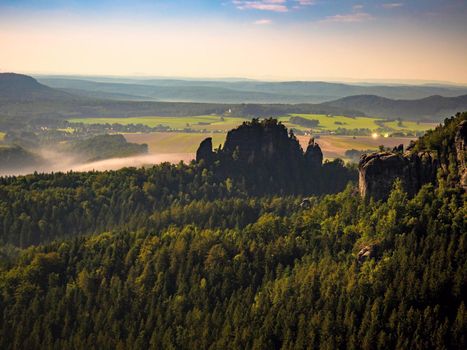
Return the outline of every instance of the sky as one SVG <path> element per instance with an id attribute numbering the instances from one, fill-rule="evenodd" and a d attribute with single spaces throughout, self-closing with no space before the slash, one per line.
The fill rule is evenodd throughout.
<path id="1" fill-rule="evenodd" d="M 467 0 L 361 1 L 335 0 L 104 0 L 0 0 L 0 72 L 15 72 L 31 74 L 60 74 L 138 76 L 190 77 L 198 78 L 235 77 L 276 80 L 385 81 L 434 81 L 467 84 Z"/>

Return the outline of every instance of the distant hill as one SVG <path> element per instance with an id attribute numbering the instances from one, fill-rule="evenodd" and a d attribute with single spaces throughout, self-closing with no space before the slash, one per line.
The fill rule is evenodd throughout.
<path id="1" fill-rule="evenodd" d="M 232 116 L 262 117 L 283 115 L 289 113 L 325 113 L 351 115 L 361 115 L 363 112 L 349 110 L 328 106 L 323 107 L 315 104 L 302 104 L 298 105 L 284 104 L 252 104 L 169 102 L 135 101 L 141 98 L 137 95 L 132 95 L 130 91 L 122 92 L 115 91 L 103 92 L 80 89 L 76 86 L 63 90 L 48 87 L 27 76 L 7 73 L 9 74 L 0 74 L 0 83 L 3 87 L 0 91 L 0 122 L 18 123 L 40 118 L 51 119 L 77 117 L 117 117 L 157 115 L 162 116 L 186 116 L 216 114 L 220 115 L 230 111 Z M 86 86 L 94 84 L 88 82 Z M 156 88 L 162 90 L 166 88 Z M 196 90 L 190 88 L 192 92 Z M 222 94 L 221 90 L 217 93 Z"/>
<path id="2" fill-rule="evenodd" d="M 214 114 L 221 115 L 228 112 L 230 116 L 245 117 L 275 117 L 292 113 L 309 113 L 354 116 L 371 116 L 376 117 L 439 121 L 448 115 L 467 110 L 467 95 L 452 97 L 432 96 L 415 100 L 396 100 L 374 95 L 363 95 L 353 96 L 322 103 L 281 103 L 281 99 L 285 92 L 291 95 L 300 90 L 302 94 L 296 94 L 297 98 L 322 87 L 324 94 L 334 89 L 338 91 L 351 91 L 356 87 L 343 84 L 299 82 L 269 83 L 250 81 L 231 82 L 219 81 L 185 81 L 186 86 L 176 86 L 182 82 L 169 80 L 149 80 L 145 84 L 160 84 L 156 86 L 126 83 L 106 83 L 72 80 L 74 85 L 69 84 L 69 79 L 44 79 L 40 81 L 55 82 L 61 89 L 49 87 L 26 75 L 3 73 L 0 77 L 0 124 L 28 122 L 33 119 L 50 119 L 80 117 L 94 117 L 163 116 L 189 116 Z M 215 100 L 224 100 L 227 96 L 240 102 L 210 103 L 162 101 L 145 101 L 148 90 L 170 99 L 170 94 L 177 95 L 181 99 L 196 100 L 209 95 Z M 241 89 L 246 86 L 253 87 L 257 90 L 246 93 L 240 90 L 230 90 L 220 86 L 227 84 Z M 268 97 L 274 103 L 249 103 L 249 101 Z M 439 87 L 451 93 L 458 90 L 450 90 L 444 87 Z M 416 89 L 423 89 L 435 87 L 420 86 Z M 359 89 L 376 87 L 359 86 Z M 104 85 L 108 91 L 99 90 Z M 269 92 L 260 92 L 267 87 Z"/>
<path id="3" fill-rule="evenodd" d="M 418 120 L 422 119 L 433 120 L 440 120 L 443 116 L 456 114 L 454 113 L 467 110 L 467 95 L 454 97 L 431 96 L 426 98 L 415 100 L 394 100 L 372 95 L 360 95 L 358 96 L 352 96 L 322 104 L 324 106 L 347 109 L 356 109 L 361 111 L 370 116 L 385 118 L 396 118 Z"/>
<path id="4" fill-rule="evenodd" d="M 40 83 L 35 79 L 29 76 L 15 73 L 0 73 L 0 102 L 28 102 L 40 100 L 44 101 L 65 100 L 72 100 L 73 96 L 65 92 L 51 88 Z"/>
<path id="5" fill-rule="evenodd" d="M 124 100 L 126 95 L 132 96 L 132 100 L 136 98 L 151 101 L 194 102 L 215 103 L 282 103 L 286 104 L 305 103 L 320 103 L 348 96 L 359 95 L 375 95 L 395 99 L 419 99 L 434 95 L 438 95 L 450 97 L 467 94 L 467 87 L 431 85 L 377 85 L 365 84 L 361 85 L 312 81 L 298 81 L 278 82 L 252 81 L 198 80 L 166 79 L 109 78 L 89 77 L 70 77 L 38 76 L 39 81 L 54 88 L 63 89 L 73 89 L 102 94 L 111 94 L 115 97 L 121 96 Z"/>

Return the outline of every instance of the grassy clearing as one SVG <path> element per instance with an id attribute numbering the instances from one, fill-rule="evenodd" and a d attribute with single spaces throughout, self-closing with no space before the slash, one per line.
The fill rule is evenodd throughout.
<path id="1" fill-rule="evenodd" d="M 394 121 L 390 122 L 386 122 L 383 124 L 390 128 L 400 131 L 404 131 L 408 130 L 415 131 L 425 131 L 429 129 L 433 129 L 439 124 L 433 123 L 423 123 L 421 122 L 419 123 L 411 121 L 402 121 L 400 125 L 398 121 Z"/>
<path id="2" fill-rule="evenodd" d="M 142 134 L 124 134 L 125 138 L 130 142 L 139 143 L 145 143 L 149 145 L 149 154 L 172 153 L 195 153 L 201 141 L 208 137 L 213 137 L 213 147 L 215 148 L 224 143 L 226 134 L 216 134 L 186 133 L 169 132 L 171 133 L 158 132 L 154 133 Z"/>
<path id="3" fill-rule="evenodd" d="M 379 126 L 375 123 L 378 119 L 367 117 L 357 117 L 353 118 L 342 116 L 329 116 L 321 114 L 292 114 L 289 116 L 284 116 L 279 118 L 286 126 L 305 130 L 310 128 L 301 127 L 294 124 L 287 123 L 291 116 L 298 116 L 307 119 L 314 120 L 318 120 L 319 124 L 318 129 L 324 131 L 334 131 L 339 128 L 354 129 L 367 128 L 371 130 L 376 130 Z"/>
<path id="4" fill-rule="evenodd" d="M 409 131 L 413 132 L 418 131 L 424 131 L 435 128 L 438 125 L 434 123 L 425 123 L 421 122 L 419 123 L 411 121 L 404 121 L 400 124 L 396 121 L 386 122 L 382 119 L 367 117 L 357 117 L 353 118 L 342 116 L 331 116 L 319 114 L 292 114 L 289 116 L 285 116 L 278 118 L 288 127 L 303 130 L 308 130 L 308 128 L 289 123 L 290 116 L 298 116 L 306 119 L 319 121 L 319 125 L 316 129 L 320 131 L 334 131 L 339 128 L 352 129 L 369 129 L 373 132 L 382 127 L 375 122 L 384 122 L 384 125 L 396 131 L 400 131 L 405 132 Z"/>
<path id="5" fill-rule="evenodd" d="M 242 123 L 246 119 L 236 118 L 223 118 L 223 121 L 220 116 L 209 115 L 204 116 L 182 117 L 164 117 L 156 116 L 140 117 L 118 118 L 80 118 L 70 119 L 69 122 L 92 124 L 111 124 L 116 123 L 124 125 L 133 124 L 142 124 L 151 127 L 155 127 L 160 125 L 167 126 L 174 129 L 179 129 L 190 128 L 196 130 L 200 130 L 204 129 L 211 130 L 224 130 L 228 127 L 235 126 Z"/>

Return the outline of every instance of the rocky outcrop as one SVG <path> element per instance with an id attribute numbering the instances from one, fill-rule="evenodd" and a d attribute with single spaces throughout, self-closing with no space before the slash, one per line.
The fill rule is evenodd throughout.
<path id="1" fill-rule="evenodd" d="M 405 191 L 411 196 L 415 195 L 424 184 L 437 182 L 437 174 L 446 186 L 461 188 L 467 190 L 467 154 L 466 150 L 467 140 L 467 112 L 463 112 L 445 120 L 444 125 L 439 126 L 411 144 L 403 154 L 400 147 L 392 152 L 381 152 L 362 156 L 359 165 L 359 187 L 361 195 L 366 198 L 371 197 L 378 200 L 387 198 L 392 188 L 394 181 L 399 178 Z"/>
<path id="2" fill-rule="evenodd" d="M 310 138 L 307 148 L 304 155 L 305 159 L 305 160 L 309 166 L 313 168 L 320 168 L 323 162 L 323 154 L 319 145 L 315 142 L 314 138 Z"/>
<path id="3" fill-rule="evenodd" d="M 463 120 L 459 125 L 456 132 L 455 139 L 455 146 L 457 158 L 459 175 L 460 179 L 460 185 L 467 191 L 467 120 Z"/>
<path id="4" fill-rule="evenodd" d="M 363 246 L 357 255 L 357 261 L 360 265 L 361 264 L 370 259 L 376 258 L 380 253 L 380 249 L 379 245 L 375 244 L 371 244 L 373 245 L 369 245 Z"/>
<path id="5" fill-rule="evenodd" d="M 404 154 L 393 152 L 381 152 L 362 156 L 359 165 L 359 188 L 361 196 L 365 198 L 371 197 L 377 200 L 384 200 L 388 197 L 396 179 L 400 179 L 403 187 L 409 196 L 414 196 L 424 184 L 435 181 L 438 164 L 433 155 L 428 152 L 412 153 L 408 152 Z"/>
<path id="6" fill-rule="evenodd" d="M 275 119 L 253 119 L 228 132 L 224 145 L 213 152 L 211 139 L 207 139 L 202 142 L 198 150 L 196 159 L 200 164 L 213 170 L 213 174 L 219 179 L 229 178 L 247 188 L 251 189 L 251 193 L 283 193 L 316 194 L 337 192 L 344 189 L 349 181 L 356 179 L 356 172 L 346 168 L 342 162 L 332 162 L 323 164 L 323 155 L 318 144 L 312 139 L 304 153 L 293 132 L 288 132 L 286 127 Z"/>
<path id="7" fill-rule="evenodd" d="M 273 119 L 269 119 L 262 121 L 254 120 L 249 123 L 244 123 L 239 127 L 228 132 L 225 143 L 221 151 L 224 156 L 230 155 L 237 161 L 252 164 L 258 162 L 266 162 L 282 160 L 287 160 L 290 162 L 297 161 L 304 156 L 297 139 L 292 134 L 288 135 L 287 130 L 282 124 Z"/>
<path id="8" fill-rule="evenodd" d="M 210 137 L 205 139 L 201 142 L 199 147 L 196 153 L 196 161 L 199 162 L 203 159 L 207 164 L 211 163 L 214 157 L 214 153 L 212 149 L 212 138 Z"/>

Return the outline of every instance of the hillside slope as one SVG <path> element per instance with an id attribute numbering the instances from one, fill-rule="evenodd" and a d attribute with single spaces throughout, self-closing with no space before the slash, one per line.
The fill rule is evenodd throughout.
<path id="1" fill-rule="evenodd" d="M 457 112 L 467 110 L 467 95 L 453 97 L 431 96 L 426 98 L 415 100 L 395 100 L 373 95 L 361 95 L 357 96 L 351 96 L 322 104 L 325 106 L 330 106 L 340 108 L 362 110 L 365 114 L 377 117 L 393 119 L 397 118 L 415 120 L 442 120 L 443 116 L 448 115 L 452 115 Z"/>
<path id="2" fill-rule="evenodd" d="M 308 198 L 271 192 L 262 197 L 252 196 L 244 182 L 229 178 L 217 179 L 215 171 L 194 164 L 162 165 L 145 169 L 132 168 L 105 172 L 40 174 L 0 179 L 0 348 L 5 350 L 46 348 L 69 349 L 450 349 L 465 349 L 467 345 L 467 203 L 463 189 L 448 183 L 438 186 L 426 185 L 411 199 L 397 182 L 386 201 L 364 201 L 354 185 L 337 194 Z M 267 157 L 270 149 L 283 155 L 298 153 L 289 149 L 294 143 L 275 126 L 271 133 L 265 132 L 260 142 L 238 152 L 238 160 L 247 162 L 251 155 Z M 243 136 L 256 131 L 248 125 L 233 132 L 225 153 L 241 149 Z M 448 124 L 424 140 L 431 145 L 446 145 L 446 137 L 452 134 Z M 272 137 L 278 137 L 280 150 L 267 147 Z"/>
<path id="3" fill-rule="evenodd" d="M 29 76 L 15 73 L 0 73 L 0 102 L 4 103 L 8 102 L 12 103 L 15 102 L 19 103 L 23 102 L 42 101 L 52 101 L 73 100 L 73 95 L 51 88 L 40 83 L 35 79 Z"/>
<path id="4" fill-rule="evenodd" d="M 86 77 L 67 77 L 39 76 L 38 79 L 46 85 L 56 88 L 85 90 L 91 92 L 121 94 L 128 94 L 151 100 L 158 100 L 188 102 L 239 103 L 318 103 L 354 95 L 377 95 L 388 98 L 397 99 L 421 99 L 432 95 L 457 96 L 467 93 L 467 87 L 447 86 L 412 85 L 393 85 L 355 84 L 313 81 L 288 81 L 280 82 L 254 81 L 232 81 L 195 79 L 195 80 L 172 79 L 118 78 Z"/>

